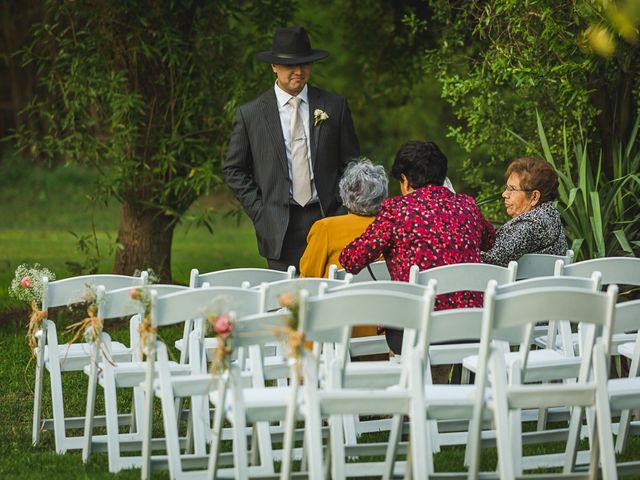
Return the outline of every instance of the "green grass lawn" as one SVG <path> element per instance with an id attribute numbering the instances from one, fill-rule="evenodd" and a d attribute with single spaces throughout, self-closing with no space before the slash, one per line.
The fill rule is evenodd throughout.
<path id="1" fill-rule="evenodd" d="M 110 252 L 115 238 L 119 212 L 117 203 L 94 206 L 88 198 L 96 174 L 73 167 L 63 167 L 52 170 L 22 167 L 16 159 L 0 164 L 0 479 L 139 478 L 139 470 L 126 471 L 116 475 L 108 474 L 106 454 L 94 454 L 88 465 L 83 465 L 79 451 L 57 456 L 54 452 L 52 432 L 44 432 L 40 446 L 31 447 L 31 422 L 33 395 L 34 367 L 25 339 L 28 312 L 25 307 L 9 297 L 7 288 L 19 264 L 37 262 L 49 268 L 61 279 L 70 275 L 65 262 L 71 261 L 82 262 L 84 257 L 77 249 L 77 240 L 69 231 L 81 235 L 90 234 L 93 218 L 101 252 L 100 272 L 111 272 L 114 255 Z M 215 196 L 202 199 L 194 209 L 219 205 L 219 212 L 212 235 L 204 229 L 180 225 L 175 232 L 172 259 L 173 278 L 177 282 L 187 284 L 191 267 L 203 272 L 232 267 L 266 266 L 266 262 L 258 255 L 253 229 L 248 219 L 243 216 L 238 223 L 224 215 L 230 204 L 229 195 L 223 192 Z M 86 383 L 83 373 L 64 374 L 64 385 L 70 413 L 80 415 L 84 413 Z M 436 456 L 436 468 L 443 471 L 462 470 L 463 448 L 446 448 Z M 483 450 L 483 470 L 495 468 L 496 449 Z M 115 339 L 126 341 L 128 333 L 126 326 L 122 324 L 110 332 Z M 634 437 L 624 458 L 633 458 L 640 449 L 640 440 Z M 51 416 L 49 390 L 45 387 L 43 416 Z M 157 478 L 169 478 L 166 473 L 157 473 Z M 165 340 L 170 340 L 180 332 L 174 331 Z M 124 407 L 127 403 L 126 394 L 121 400 Z M 60 321 L 59 332 L 66 323 Z M 99 394 L 98 409 L 101 403 Z"/>

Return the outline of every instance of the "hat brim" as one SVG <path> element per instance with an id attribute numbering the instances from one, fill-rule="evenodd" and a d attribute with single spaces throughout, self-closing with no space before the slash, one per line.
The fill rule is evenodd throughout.
<path id="1" fill-rule="evenodd" d="M 270 51 L 267 51 L 256 53 L 256 58 L 261 61 L 272 64 L 289 65 L 295 65 L 314 62 L 329 56 L 329 52 L 321 50 L 312 49 L 310 54 L 298 56 L 287 56 L 274 54 Z"/>

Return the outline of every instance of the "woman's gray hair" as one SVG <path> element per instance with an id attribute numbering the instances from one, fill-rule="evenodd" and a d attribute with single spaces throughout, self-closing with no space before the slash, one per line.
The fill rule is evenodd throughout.
<path id="1" fill-rule="evenodd" d="M 349 212 L 363 216 L 374 216 L 378 214 L 382 203 L 388 194 L 388 179 L 384 167 L 378 165 L 374 165 L 368 158 L 362 157 L 350 163 L 346 168 L 339 183 L 339 193 L 343 203 Z"/>

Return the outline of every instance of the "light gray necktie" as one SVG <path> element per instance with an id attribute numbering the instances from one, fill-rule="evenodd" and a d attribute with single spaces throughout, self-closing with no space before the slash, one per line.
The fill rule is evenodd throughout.
<path id="1" fill-rule="evenodd" d="M 292 97 L 288 103 L 293 107 L 291 127 L 292 184 L 293 198 L 299 205 L 304 206 L 308 203 L 311 198 L 311 182 L 309 168 L 307 141 L 304 126 L 299 107 L 301 99 L 297 97 Z"/>

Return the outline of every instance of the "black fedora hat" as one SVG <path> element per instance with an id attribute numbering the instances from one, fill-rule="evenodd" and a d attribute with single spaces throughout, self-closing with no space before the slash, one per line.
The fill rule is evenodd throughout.
<path id="1" fill-rule="evenodd" d="M 310 43 L 307 31 L 302 27 L 278 28 L 274 35 L 272 51 L 257 52 L 256 59 L 273 64 L 290 65 L 294 65 L 313 62 L 326 57 L 330 54 L 327 51 L 312 49 Z"/>

